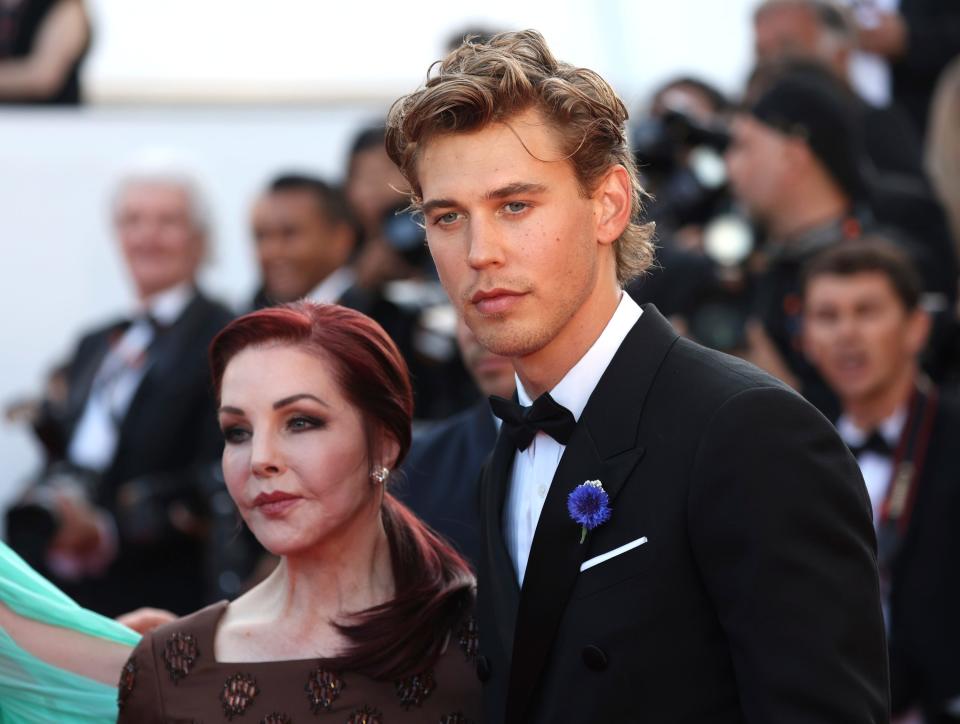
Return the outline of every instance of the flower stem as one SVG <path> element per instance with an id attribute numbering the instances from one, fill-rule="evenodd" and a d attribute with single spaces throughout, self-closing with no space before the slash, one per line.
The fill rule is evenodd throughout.
<path id="1" fill-rule="evenodd" d="M 586 526 L 581 526 L 582 534 L 581 532 L 580 544 L 584 544 L 587 534 L 588 530 Z"/>

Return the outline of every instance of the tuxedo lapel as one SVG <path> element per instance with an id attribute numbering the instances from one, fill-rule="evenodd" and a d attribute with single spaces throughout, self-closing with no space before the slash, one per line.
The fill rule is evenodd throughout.
<path id="1" fill-rule="evenodd" d="M 505 544 L 502 527 L 502 512 L 516 450 L 514 444 L 502 433 L 497 439 L 493 452 L 484 471 L 481 488 L 482 522 L 483 559 L 487 566 L 480 595 L 490 602 L 504 653 L 509 653 L 512 647 L 514 626 L 519 600 L 519 588 L 514 567 Z"/>
<path id="2" fill-rule="evenodd" d="M 507 722 L 526 722 L 533 718 L 529 709 L 569 597 L 589 548 L 589 543 L 580 545 L 580 528 L 568 515 L 566 504 L 570 491 L 587 480 L 599 479 L 610 497 L 613 516 L 617 516 L 616 497 L 645 453 L 637 434 L 644 400 L 660 366 L 678 335 L 652 305 L 646 305 L 641 317 L 627 336 L 593 392 L 562 457 L 545 502 L 534 537 L 517 612 L 507 704 Z"/>
<path id="3" fill-rule="evenodd" d="M 69 385 L 65 416 L 71 426 L 76 424 L 82 415 L 88 399 L 91 394 L 93 383 L 99 369 L 111 346 L 123 332 L 124 325 L 119 323 L 96 334 L 96 339 L 92 341 L 82 356 L 78 356 L 74 364 Z"/>

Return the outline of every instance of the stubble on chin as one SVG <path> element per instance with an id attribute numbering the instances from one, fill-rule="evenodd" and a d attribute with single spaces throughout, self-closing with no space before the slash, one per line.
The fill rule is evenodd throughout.
<path id="1" fill-rule="evenodd" d="M 514 359 L 525 357 L 538 351 L 549 341 L 549 336 L 545 330 L 527 329 L 503 316 L 491 316 L 485 316 L 482 320 L 468 320 L 468 324 L 482 347 L 495 354 Z"/>

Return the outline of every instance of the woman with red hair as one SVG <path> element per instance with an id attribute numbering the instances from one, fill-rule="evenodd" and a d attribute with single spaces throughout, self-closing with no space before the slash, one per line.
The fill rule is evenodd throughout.
<path id="1" fill-rule="evenodd" d="M 395 345 L 375 321 L 344 307 L 302 303 L 250 313 L 232 322 L 212 341 L 210 357 L 224 439 L 223 468 L 227 488 L 244 520 L 264 547 L 281 560 L 268 579 L 233 602 L 216 604 L 147 634 L 124 668 L 120 684 L 120 722 L 213 721 L 243 716 L 243 721 L 276 723 L 311 720 L 313 715 L 339 722 L 462 722 L 479 720 L 479 688 L 473 663 L 476 652 L 476 628 L 470 615 L 475 580 L 463 560 L 386 491 L 392 474 L 409 450 L 413 401 L 406 367 Z"/>

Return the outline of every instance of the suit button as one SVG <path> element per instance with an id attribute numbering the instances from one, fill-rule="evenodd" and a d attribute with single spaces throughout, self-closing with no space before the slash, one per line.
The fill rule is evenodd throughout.
<path id="1" fill-rule="evenodd" d="M 476 666 L 476 670 L 478 678 L 481 682 L 485 682 L 491 677 L 491 666 L 489 660 L 486 656 L 481 655 L 477 659 Z"/>
<path id="2" fill-rule="evenodd" d="M 582 651 L 582 657 L 584 662 L 589 669 L 597 671 L 601 671 L 607 668 L 608 662 L 607 656 L 603 650 L 596 646 L 592 645 L 587 645 Z"/>

